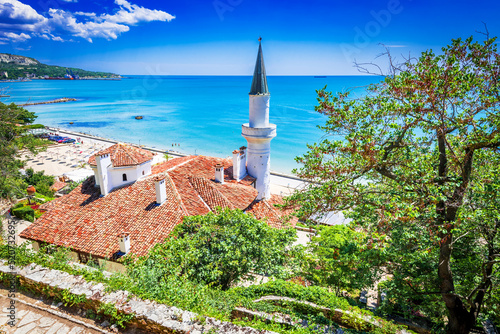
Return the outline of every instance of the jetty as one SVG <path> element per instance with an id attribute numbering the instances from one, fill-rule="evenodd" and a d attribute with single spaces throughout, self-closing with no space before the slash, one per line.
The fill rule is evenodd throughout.
<path id="1" fill-rule="evenodd" d="M 66 98 L 61 98 L 49 101 L 41 102 L 37 102 L 21 104 L 19 106 L 25 107 L 23 106 L 39 105 L 57 103 L 62 103 L 66 102 L 77 101 L 77 99 L 73 98 L 68 98 L 64 97 Z"/>

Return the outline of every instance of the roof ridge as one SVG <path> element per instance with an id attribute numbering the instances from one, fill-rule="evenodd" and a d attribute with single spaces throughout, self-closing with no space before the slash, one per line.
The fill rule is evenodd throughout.
<path id="1" fill-rule="evenodd" d="M 169 174 L 168 172 L 164 172 L 165 177 L 171 186 L 174 191 L 174 194 L 176 198 L 178 201 L 179 205 L 187 217 L 188 214 L 189 215 L 187 210 L 178 191 L 176 186 Z"/>
<path id="2" fill-rule="evenodd" d="M 197 156 L 192 156 L 194 157 L 190 159 L 183 162 L 179 164 L 175 165 L 164 172 L 168 172 L 172 171 L 178 167 L 182 166 L 191 161 L 195 160 Z"/>
<path id="3" fill-rule="evenodd" d="M 195 190 L 205 203 L 206 203 L 206 201 L 202 194 L 200 192 L 198 188 L 195 184 L 193 184 L 192 180 L 197 180 L 201 181 L 204 185 L 213 190 L 215 194 L 221 198 L 229 208 L 233 209 L 235 207 L 234 206 L 229 199 L 214 186 L 207 178 L 203 177 L 198 177 L 190 176 L 189 175 L 188 180 Z M 212 207 L 209 211 L 213 211 Z"/>
<path id="4" fill-rule="evenodd" d="M 135 147 L 126 145 L 124 144 L 119 144 L 119 147 L 126 156 L 135 164 L 139 163 L 138 162 L 137 159 L 136 159 L 130 154 L 129 150 L 125 149 L 125 147 L 132 149 L 134 151 L 142 156 L 142 152 L 139 152 L 141 151 L 135 149 Z"/>

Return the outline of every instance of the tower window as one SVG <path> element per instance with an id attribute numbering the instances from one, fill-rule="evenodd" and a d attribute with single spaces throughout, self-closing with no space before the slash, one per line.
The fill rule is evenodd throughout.
<path id="1" fill-rule="evenodd" d="M 123 181 L 127 181 L 127 176 L 125 173 L 122 175 Z"/>

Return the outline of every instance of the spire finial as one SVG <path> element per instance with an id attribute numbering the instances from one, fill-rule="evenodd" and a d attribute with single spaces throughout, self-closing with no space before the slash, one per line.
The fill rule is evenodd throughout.
<path id="1" fill-rule="evenodd" d="M 254 72 L 252 84 L 251 89 L 249 95 L 258 95 L 269 94 L 267 83 L 266 73 L 265 69 L 261 43 L 262 37 L 259 37 L 259 46 L 257 58 Z"/>

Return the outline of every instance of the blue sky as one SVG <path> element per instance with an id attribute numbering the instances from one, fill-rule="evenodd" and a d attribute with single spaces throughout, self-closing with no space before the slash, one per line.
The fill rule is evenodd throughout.
<path id="1" fill-rule="evenodd" d="M 354 59 L 360 62 L 371 62 L 384 50 L 379 43 L 389 47 L 393 55 L 418 55 L 421 51 L 431 48 L 438 51 L 453 38 L 473 36 L 483 37 L 475 31 L 484 29 L 483 21 L 492 36 L 500 35 L 499 2 L 490 0 L 465 1 L 397 0 L 380 1 L 294 0 L 283 1 L 259 0 L 192 0 L 168 1 L 134 0 L 0 0 L 0 52 L 30 56 L 48 64 L 77 67 L 126 74 L 175 75 L 251 75 L 258 46 L 257 38 L 261 36 L 268 75 L 350 75 L 359 73 L 353 66 Z"/>

